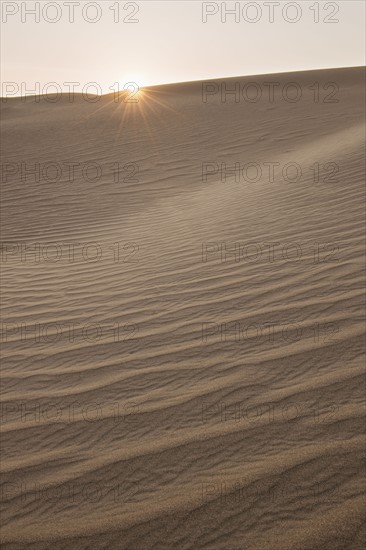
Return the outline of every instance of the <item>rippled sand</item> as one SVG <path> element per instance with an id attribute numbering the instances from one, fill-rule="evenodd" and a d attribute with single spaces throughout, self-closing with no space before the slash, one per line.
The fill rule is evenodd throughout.
<path id="1" fill-rule="evenodd" d="M 189 83 L 146 89 L 136 105 L 108 95 L 95 103 L 65 96 L 58 102 L 12 99 L 2 104 L 3 166 L 2 197 L 3 355 L 2 378 L 2 539 L 4 548 L 81 549 L 344 550 L 363 548 L 364 501 L 362 497 L 364 361 L 363 319 L 364 69 L 357 68 L 227 79 L 227 89 L 238 84 L 279 82 L 276 92 L 289 82 L 298 82 L 303 94 L 298 102 L 280 100 L 221 101 L 219 92 L 202 101 L 202 83 Z M 333 97 L 323 86 L 335 82 L 340 89 Z M 320 102 L 314 102 L 314 82 L 320 83 Z M 40 178 L 27 172 L 39 164 Z M 229 172 L 239 162 L 239 178 Z"/>

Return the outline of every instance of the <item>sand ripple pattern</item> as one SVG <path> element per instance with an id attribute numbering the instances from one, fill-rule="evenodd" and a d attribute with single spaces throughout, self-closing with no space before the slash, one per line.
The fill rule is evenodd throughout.
<path id="1" fill-rule="evenodd" d="M 339 103 L 314 103 L 310 95 L 297 103 L 202 103 L 200 83 L 167 86 L 146 91 L 160 101 L 146 113 L 104 97 L 98 104 L 63 100 L 56 104 L 13 99 L 2 105 L 3 163 L 32 166 L 38 163 L 99 163 L 103 171 L 100 181 L 85 181 L 77 169 L 73 183 L 65 170 L 57 183 L 12 174 L 2 182 L 2 321 L 2 539 L 4 549 L 30 549 L 221 550 L 359 550 L 365 541 L 362 525 L 365 503 L 362 495 L 364 370 L 363 278 L 364 120 L 363 70 L 344 69 L 272 76 L 279 82 L 298 81 L 304 88 L 316 81 L 339 83 Z M 277 174 L 271 183 L 264 175 L 256 182 L 238 181 L 231 175 L 223 182 L 219 172 L 202 181 L 202 163 L 239 163 L 298 163 L 304 172 L 300 182 L 290 183 Z M 138 165 L 137 181 L 115 181 L 114 163 Z M 313 163 L 337 165 L 337 178 L 314 183 Z"/>

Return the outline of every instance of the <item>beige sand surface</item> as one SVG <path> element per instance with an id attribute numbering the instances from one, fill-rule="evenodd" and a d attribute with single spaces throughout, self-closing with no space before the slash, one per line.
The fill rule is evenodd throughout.
<path id="1" fill-rule="evenodd" d="M 363 548 L 363 425 L 363 331 L 364 69 L 356 68 L 230 79 L 227 88 L 255 81 L 264 94 L 257 103 L 228 96 L 225 104 L 217 93 L 202 101 L 202 83 L 189 83 L 145 89 L 136 105 L 106 95 L 96 103 L 65 96 L 58 102 L 12 99 L 2 104 L 3 167 L 2 190 L 3 363 L 2 370 L 2 539 L 4 548 L 65 549 L 349 550 Z M 281 99 L 282 87 L 297 81 L 303 94 L 297 103 Z M 220 166 L 226 163 L 227 171 L 239 162 L 239 181 L 229 172 L 221 178 Z M 274 102 L 268 101 L 268 82 L 277 82 Z M 43 172 L 39 181 L 26 171 L 38 164 Z M 315 82 L 320 85 L 320 102 L 314 102 Z M 75 163 L 73 182 L 65 163 Z M 62 168 L 55 181 L 56 168 L 44 165 L 57 162 Z M 257 182 L 253 171 L 259 165 L 263 171 Z M 268 163 L 276 163 L 272 182 Z M 202 165 L 209 164 L 207 177 L 202 177 Z M 296 178 L 294 164 L 301 167 L 301 178 Z"/>

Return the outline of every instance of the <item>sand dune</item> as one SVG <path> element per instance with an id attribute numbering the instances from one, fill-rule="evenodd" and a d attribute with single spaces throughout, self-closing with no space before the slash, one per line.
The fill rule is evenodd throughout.
<path id="1" fill-rule="evenodd" d="M 363 549 L 363 466 L 364 326 L 363 321 L 364 69 L 356 68 L 249 77 L 216 81 L 203 101 L 201 82 L 146 88 L 136 104 L 124 103 L 125 97 L 104 96 L 94 104 L 79 96 L 51 102 L 43 98 L 12 99 L 2 103 L 2 320 L 2 539 L 4 549 L 148 549 L 270 550 Z M 302 91 L 299 101 L 283 100 L 282 89 L 295 81 Z M 249 82 L 256 82 L 264 96 L 254 103 L 242 94 Z M 233 90 L 238 82 L 240 101 L 232 95 L 222 102 L 222 85 Z M 268 82 L 277 82 L 273 102 L 267 97 Z"/>

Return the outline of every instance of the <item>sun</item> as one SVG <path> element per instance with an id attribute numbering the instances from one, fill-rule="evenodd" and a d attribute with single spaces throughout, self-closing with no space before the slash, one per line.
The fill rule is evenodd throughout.
<path id="1" fill-rule="evenodd" d="M 114 93 L 115 97 L 121 95 L 129 98 L 129 103 L 134 103 L 141 95 L 142 87 L 146 86 L 146 82 L 140 75 L 134 74 L 129 74 L 129 75 L 118 80 L 113 83 L 113 85 L 109 86 L 109 91 Z"/>
<path id="2" fill-rule="evenodd" d="M 126 103 L 136 103 L 143 98 L 142 88 L 146 85 L 144 78 L 140 74 L 134 73 L 129 73 L 119 80 L 116 84 L 116 88 L 118 88 L 118 92 L 123 94 Z"/>
<path id="3" fill-rule="evenodd" d="M 142 98 L 142 94 L 140 86 L 134 81 L 129 81 L 124 84 L 122 90 L 124 94 L 124 102 L 127 103 L 136 103 Z"/>

